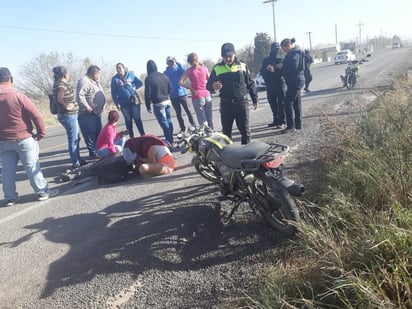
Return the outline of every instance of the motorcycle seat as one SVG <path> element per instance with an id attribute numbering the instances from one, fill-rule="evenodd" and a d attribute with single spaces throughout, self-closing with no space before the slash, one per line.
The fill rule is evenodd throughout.
<path id="1" fill-rule="evenodd" d="M 244 145 L 238 145 L 232 144 L 225 146 L 220 152 L 222 163 L 230 167 L 237 168 L 241 168 L 241 160 L 249 160 L 254 159 L 258 157 L 263 153 L 271 147 L 266 143 L 258 141 L 252 141 L 251 143 Z"/>

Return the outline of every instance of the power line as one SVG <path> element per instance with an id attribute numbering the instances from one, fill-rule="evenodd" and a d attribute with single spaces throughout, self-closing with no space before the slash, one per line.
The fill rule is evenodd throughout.
<path id="1" fill-rule="evenodd" d="M 59 33 L 70 34 L 84 35 L 93 36 L 114 37 L 121 38 L 144 39 L 149 40 L 165 40 L 174 41 L 207 42 L 221 42 L 221 40 L 194 39 L 188 38 L 178 38 L 166 37 L 146 36 L 127 34 L 100 33 L 98 32 L 85 32 L 65 30 L 37 28 L 14 26 L 0 25 L 0 28 L 19 30 L 39 32 Z M 250 42 L 248 41 L 241 41 L 244 42 Z"/>

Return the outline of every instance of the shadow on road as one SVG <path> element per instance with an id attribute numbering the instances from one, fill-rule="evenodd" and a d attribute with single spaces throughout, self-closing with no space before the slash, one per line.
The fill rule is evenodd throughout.
<path id="1" fill-rule="evenodd" d="M 215 186 L 202 184 L 175 190 L 165 191 L 162 195 L 154 194 L 128 202 L 120 202 L 95 213 L 81 214 L 60 218 L 47 218 L 42 222 L 24 227 L 35 231 L 10 245 L 17 246 L 28 240 L 34 233 L 42 233 L 50 242 L 70 245 L 70 249 L 66 255 L 51 264 L 47 276 L 47 284 L 42 294 L 42 298 L 49 297 L 56 289 L 90 281 L 97 275 L 124 272 L 137 276 L 148 270 L 180 271 L 197 270 L 239 259 L 269 249 L 280 241 L 269 227 L 254 220 L 254 216 L 250 216 L 248 221 L 234 221 L 227 225 L 221 224 Z"/>

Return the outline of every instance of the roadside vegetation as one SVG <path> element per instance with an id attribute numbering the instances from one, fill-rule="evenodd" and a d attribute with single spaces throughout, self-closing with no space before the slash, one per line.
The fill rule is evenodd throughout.
<path id="1" fill-rule="evenodd" d="M 412 308 L 412 83 L 404 79 L 396 84 L 393 91 L 380 97 L 363 113 L 355 126 L 347 127 L 329 123 L 328 134 L 333 126 L 335 144 L 327 146 L 333 150 L 325 156 L 326 171 L 319 191 L 309 199 L 316 202 L 305 209 L 304 218 L 298 227 L 299 232 L 295 239 L 288 241 L 280 251 L 274 252 L 274 263 L 256 294 L 242 299 L 247 307 L 262 308 Z"/>

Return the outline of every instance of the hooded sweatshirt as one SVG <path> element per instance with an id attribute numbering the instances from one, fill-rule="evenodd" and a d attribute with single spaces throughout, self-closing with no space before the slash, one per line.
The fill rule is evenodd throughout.
<path id="1" fill-rule="evenodd" d="M 172 86 L 169 78 L 165 75 L 157 71 L 157 67 L 155 62 L 152 59 L 147 62 L 147 76 L 145 80 L 145 103 L 148 110 L 151 110 L 150 106 L 151 102 L 154 104 L 158 104 L 163 102 L 169 100 L 169 95 L 172 90 Z"/>

